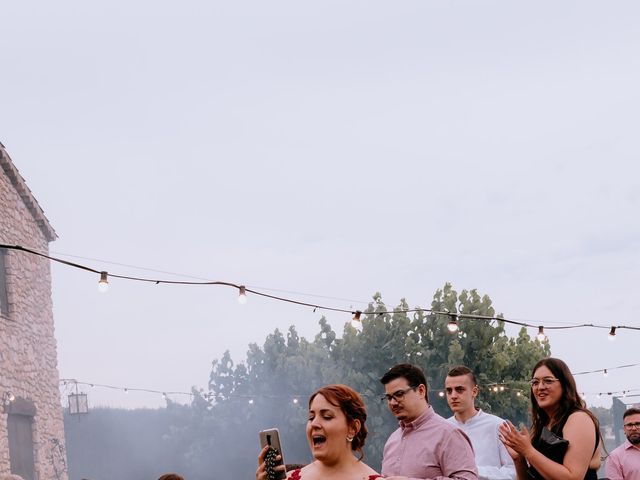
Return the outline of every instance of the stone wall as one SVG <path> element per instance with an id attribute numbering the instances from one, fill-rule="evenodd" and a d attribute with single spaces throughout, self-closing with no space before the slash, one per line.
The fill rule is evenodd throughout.
<path id="1" fill-rule="evenodd" d="M 57 356 L 52 309 L 50 264 L 48 260 L 21 251 L 8 250 L 5 260 L 9 313 L 5 316 L 0 316 L 0 395 L 8 390 L 17 398 L 33 403 L 36 412 L 33 418 L 33 431 L 35 466 L 35 478 L 39 480 L 67 479 L 64 452 L 64 438 L 63 417 L 58 384 Z M 48 224 L 43 228 L 44 216 L 33 198 L 28 198 L 31 194 L 16 170 L 8 171 L 8 157 L 0 147 L 0 243 L 21 245 L 40 252 L 48 253 L 48 244 L 56 235 Z M 0 404 L 0 475 L 10 474 L 10 466 L 7 421 L 11 405 L 3 409 Z"/>

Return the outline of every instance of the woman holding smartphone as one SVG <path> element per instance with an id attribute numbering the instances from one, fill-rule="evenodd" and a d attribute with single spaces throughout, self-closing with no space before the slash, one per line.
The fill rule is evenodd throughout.
<path id="1" fill-rule="evenodd" d="M 526 428 L 519 430 L 510 422 L 505 422 L 500 428 L 501 439 L 513 459 L 516 466 L 518 480 L 532 479 L 539 480 L 596 480 L 600 461 L 599 447 L 601 439 L 598 420 L 586 407 L 578 395 L 574 378 L 564 361 L 554 358 L 547 358 L 538 362 L 534 368 L 531 383 L 531 401 L 532 429 L 530 436 Z"/>
<path id="2" fill-rule="evenodd" d="M 314 461 L 302 468 L 290 471 L 287 480 L 321 480 L 331 478 L 339 478 L 345 480 L 371 480 L 382 477 L 362 461 L 364 456 L 363 451 L 367 430 L 365 423 L 367 415 L 364 403 L 360 395 L 348 386 L 337 384 L 321 387 L 309 398 L 309 411 L 306 432 L 307 439 Z M 265 447 L 260 453 L 256 480 L 268 480 L 265 458 L 269 447 Z M 282 472 L 285 466 L 275 467 Z"/>

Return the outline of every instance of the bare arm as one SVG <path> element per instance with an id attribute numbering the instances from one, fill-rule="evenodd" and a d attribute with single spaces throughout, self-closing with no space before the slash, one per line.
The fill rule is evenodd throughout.
<path id="1" fill-rule="evenodd" d="M 520 456 L 525 458 L 538 472 L 545 480 L 582 480 L 586 473 L 593 455 L 593 449 L 596 441 L 594 423 L 586 412 L 575 412 L 569 416 L 561 435 L 568 441 L 569 445 L 562 464 L 556 462 L 546 457 L 532 446 L 530 439 L 526 433 L 526 429 L 518 431 L 510 423 L 508 428 L 500 428 L 505 442 L 505 445 Z M 517 468 L 519 478 L 522 467 Z"/>

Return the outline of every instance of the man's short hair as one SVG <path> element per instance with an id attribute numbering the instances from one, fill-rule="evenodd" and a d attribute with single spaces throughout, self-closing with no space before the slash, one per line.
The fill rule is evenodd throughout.
<path id="1" fill-rule="evenodd" d="M 381 384 L 385 385 L 394 380 L 401 377 L 406 379 L 411 387 L 416 387 L 421 384 L 425 385 L 425 399 L 428 403 L 428 390 L 427 381 L 423 372 L 420 368 L 411 364 L 405 363 L 403 364 L 399 364 L 394 366 L 385 373 L 380 380 Z"/>
<path id="2" fill-rule="evenodd" d="M 628 416 L 638 414 L 640 414 L 640 408 L 636 408 L 634 407 L 626 410 L 623 415 L 623 420 Z"/>
<path id="3" fill-rule="evenodd" d="M 462 365 L 458 365 L 450 369 L 447 376 L 452 377 L 456 377 L 465 375 L 469 375 L 471 379 L 474 386 L 477 386 L 477 380 L 475 375 L 472 370 L 467 367 Z"/>

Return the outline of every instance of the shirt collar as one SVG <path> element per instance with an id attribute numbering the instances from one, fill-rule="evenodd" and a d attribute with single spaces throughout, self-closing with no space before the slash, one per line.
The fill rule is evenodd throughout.
<path id="1" fill-rule="evenodd" d="M 636 448 L 640 450 L 640 445 L 636 445 L 632 444 L 629 440 L 626 440 L 624 444 L 625 451 L 626 450 L 628 450 L 630 448 Z"/>
<path id="2" fill-rule="evenodd" d="M 483 413 L 481 409 L 477 409 L 472 417 L 471 417 L 464 422 L 459 421 L 455 416 L 455 415 L 452 417 L 458 425 L 468 425 L 472 423 L 478 419 Z"/>
<path id="3" fill-rule="evenodd" d="M 411 422 L 407 422 L 401 421 L 399 423 L 400 427 L 403 431 L 406 430 L 410 430 L 417 429 L 425 423 L 434 415 L 434 411 L 431 406 L 432 405 L 427 405 L 427 409 L 419 416 Z"/>

